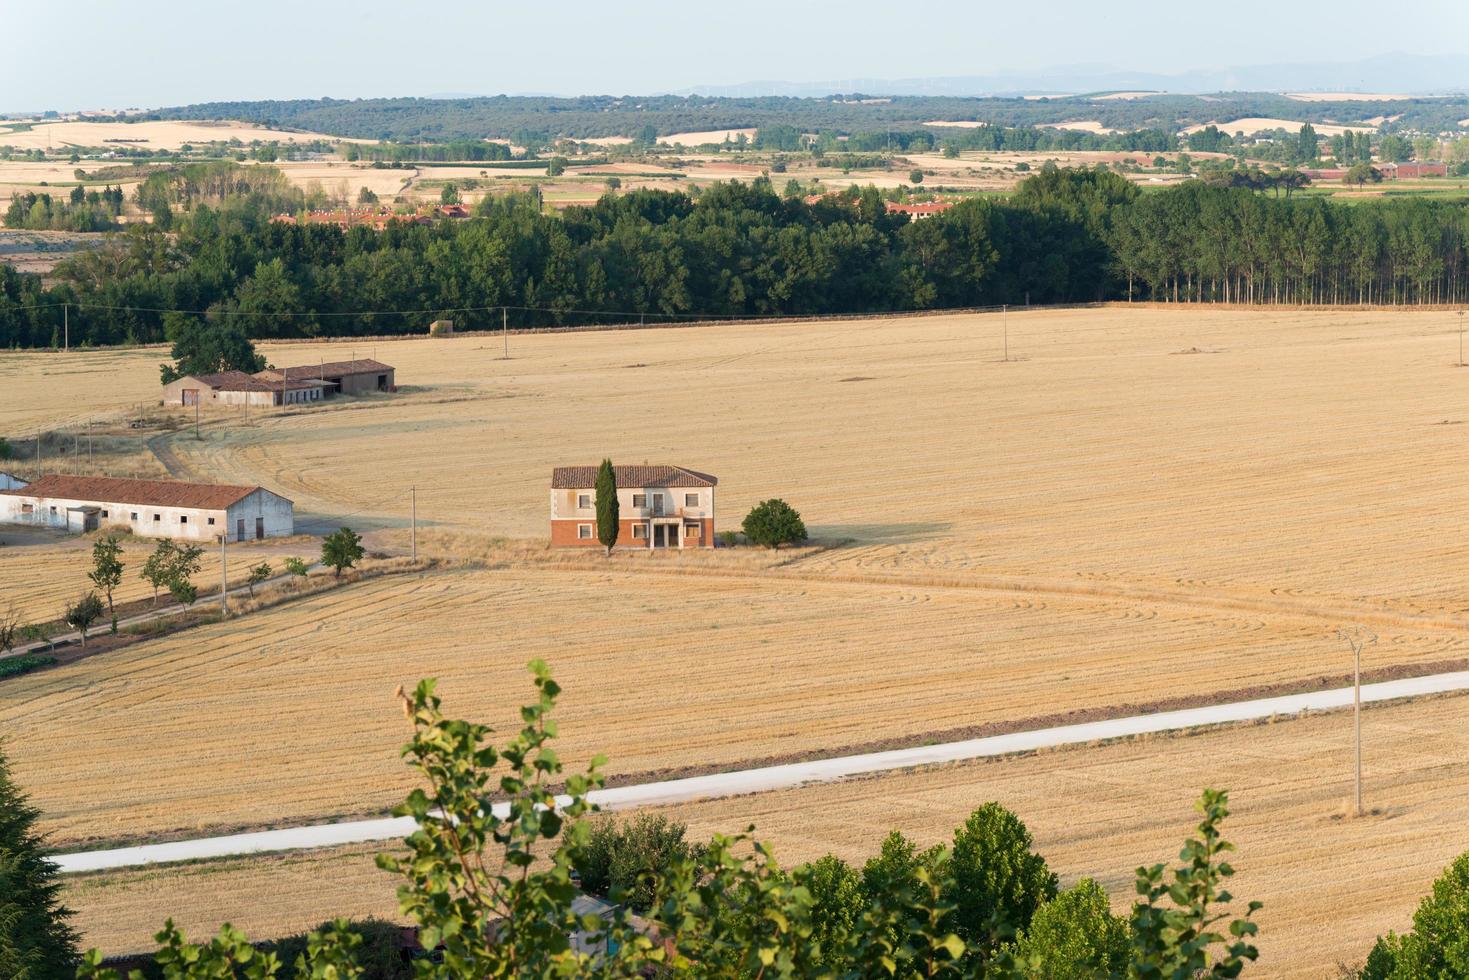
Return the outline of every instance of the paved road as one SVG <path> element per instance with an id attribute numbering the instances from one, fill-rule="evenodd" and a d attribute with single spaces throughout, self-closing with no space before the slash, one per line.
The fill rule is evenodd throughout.
<path id="1" fill-rule="evenodd" d="M 962 761 L 1065 745 L 1351 706 L 1353 694 L 1351 687 L 1070 725 L 914 748 L 894 750 L 605 789 L 590 795 L 606 811 L 764 792 L 925 765 Z M 410 818 L 386 818 L 299 827 L 58 856 L 54 859 L 63 872 L 86 872 L 169 862 L 402 839 L 416 827 Z M 1362 685 L 1364 703 L 1469 690 L 1469 671 Z"/>

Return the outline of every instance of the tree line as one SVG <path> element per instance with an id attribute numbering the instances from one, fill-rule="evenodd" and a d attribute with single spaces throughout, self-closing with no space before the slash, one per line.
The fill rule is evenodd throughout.
<path id="1" fill-rule="evenodd" d="M 383 231 L 271 222 L 278 205 L 301 194 L 275 184 L 230 194 L 231 177 L 199 168 L 140 188 L 156 217 L 58 265 L 52 283 L 0 266 L 0 346 L 54 346 L 68 303 L 72 343 L 105 344 L 170 341 L 191 319 L 230 324 L 254 338 L 415 333 L 441 314 L 469 328 L 498 327 L 503 306 L 512 325 L 586 324 L 695 318 L 838 314 L 1110 300 L 1257 303 L 1443 303 L 1469 300 L 1469 212 L 1460 202 L 1399 199 L 1354 203 L 1263 196 L 1250 188 L 1196 182 L 1145 194 L 1111 171 L 1043 168 L 1004 200 L 972 198 L 921 222 L 888 212 L 878 190 L 851 188 L 808 204 L 794 192 L 782 197 L 767 180 L 713 185 L 696 193 L 638 190 L 550 216 L 533 193 L 486 197 L 471 220 L 393 225 Z"/>

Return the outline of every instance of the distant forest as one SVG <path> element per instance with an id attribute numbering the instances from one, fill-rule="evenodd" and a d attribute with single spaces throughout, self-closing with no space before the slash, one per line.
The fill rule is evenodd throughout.
<path id="1" fill-rule="evenodd" d="M 201 168 L 149 181 L 142 198 L 155 217 L 56 267 L 53 283 L 0 266 L 0 347 L 55 346 L 66 308 L 73 345 L 160 342 L 202 317 L 237 324 L 253 337 L 342 336 L 423 332 L 430 320 L 447 315 L 463 328 L 499 327 L 503 306 L 512 326 L 659 321 L 707 317 L 832 314 L 1135 299 L 1181 302 L 1300 303 L 1462 303 L 1469 299 L 1469 211 L 1463 203 L 1401 199 L 1342 204 L 1318 198 L 1282 198 L 1202 180 L 1145 195 L 1115 172 L 1044 168 L 1005 200 L 970 199 L 919 223 L 888 212 L 877 189 L 854 189 L 807 204 L 797 186 L 783 195 L 767 180 L 713 185 L 697 195 L 643 189 L 549 216 L 534 193 L 485 198 L 472 219 L 372 229 L 274 223 L 269 219 L 301 193 L 263 167 L 249 168 L 257 184 L 243 188 L 227 171 Z"/>
<path id="2" fill-rule="evenodd" d="M 240 120 L 349 137 L 401 142 L 475 140 L 490 137 L 535 142 L 561 137 L 585 139 L 612 136 L 649 139 L 681 132 L 756 127 L 789 126 L 808 131 L 848 134 L 918 126 L 926 122 L 978 120 L 999 126 L 1034 127 L 1075 120 L 1093 120 L 1118 131 L 1160 129 L 1171 133 L 1189 125 L 1248 117 L 1279 117 L 1306 122 L 1364 123 L 1368 118 L 1402 116 L 1383 128 L 1436 133 L 1461 129 L 1458 121 L 1469 117 L 1469 98 L 1422 98 L 1375 102 L 1306 102 L 1271 93 L 1222 93 L 1215 96 L 1163 95 L 1140 99 L 1059 98 L 1053 99 L 931 97 L 908 96 L 879 99 L 858 95 L 811 98 L 778 97 L 742 98 L 686 96 L 548 98 L 503 96 L 455 99 L 414 98 L 221 102 L 175 107 L 121 119 L 204 119 Z"/>

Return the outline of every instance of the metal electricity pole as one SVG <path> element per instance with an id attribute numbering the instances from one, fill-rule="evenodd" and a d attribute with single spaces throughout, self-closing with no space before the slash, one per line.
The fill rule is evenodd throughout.
<path id="1" fill-rule="evenodd" d="M 1464 327 L 1464 310 L 1458 311 L 1459 321 L 1459 358 L 1458 367 L 1465 367 L 1463 345 L 1465 328 Z"/>
<path id="2" fill-rule="evenodd" d="M 69 352 L 69 304 L 63 304 L 64 316 L 64 350 Z"/>
<path id="3" fill-rule="evenodd" d="M 416 486 L 411 487 L 411 530 L 410 534 L 411 550 L 411 558 L 416 561 Z"/>
<path id="4" fill-rule="evenodd" d="M 196 416 L 196 440 L 201 439 L 200 432 L 200 404 L 197 394 L 195 398 Z"/>
<path id="5" fill-rule="evenodd" d="M 1360 677 L 1361 669 L 1361 651 L 1364 646 L 1376 644 L 1378 638 L 1375 633 L 1363 626 L 1340 627 L 1336 634 L 1349 645 L 1354 655 L 1354 730 L 1355 776 L 1354 783 L 1355 813 L 1359 818 L 1363 815 L 1362 792 L 1362 762 Z"/>
<path id="6" fill-rule="evenodd" d="M 508 338 L 508 309 L 502 306 L 502 335 L 504 343 L 504 359 L 509 359 Z"/>
<path id="7" fill-rule="evenodd" d="M 1002 313 L 1004 329 L 1004 361 L 1008 363 L 1008 304 L 1002 307 Z"/>

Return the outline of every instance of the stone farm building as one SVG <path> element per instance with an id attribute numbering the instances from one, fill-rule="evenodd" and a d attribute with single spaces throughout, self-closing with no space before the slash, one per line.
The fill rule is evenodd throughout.
<path id="1" fill-rule="evenodd" d="M 620 524 L 618 546 L 642 548 L 714 547 L 716 477 L 677 466 L 661 465 L 614 466 L 618 493 Z M 555 467 L 551 483 L 551 541 L 554 546 L 600 546 L 596 531 L 595 488 L 598 466 Z"/>
<path id="2" fill-rule="evenodd" d="M 223 532 L 234 542 L 294 534 L 293 502 L 258 486 L 228 486 L 169 481 L 59 475 L 46 475 L 19 489 L 0 491 L 0 522 L 44 527 L 81 533 L 112 527 L 127 528 L 137 536 L 212 541 Z"/>
<path id="3" fill-rule="evenodd" d="M 206 404 L 263 407 L 311 403 L 335 394 L 360 394 L 369 392 L 395 390 L 395 368 L 372 359 L 360 359 L 343 362 L 327 362 L 282 368 L 271 368 L 252 374 L 236 371 L 182 377 L 163 387 L 164 405 L 183 406 Z"/>
<path id="4" fill-rule="evenodd" d="M 286 381 L 262 378 L 239 371 L 228 371 L 213 374 L 184 376 L 164 386 L 164 404 L 188 406 L 211 403 L 236 406 L 267 407 L 315 402 L 325 396 L 326 386 L 324 381 Z"/>

